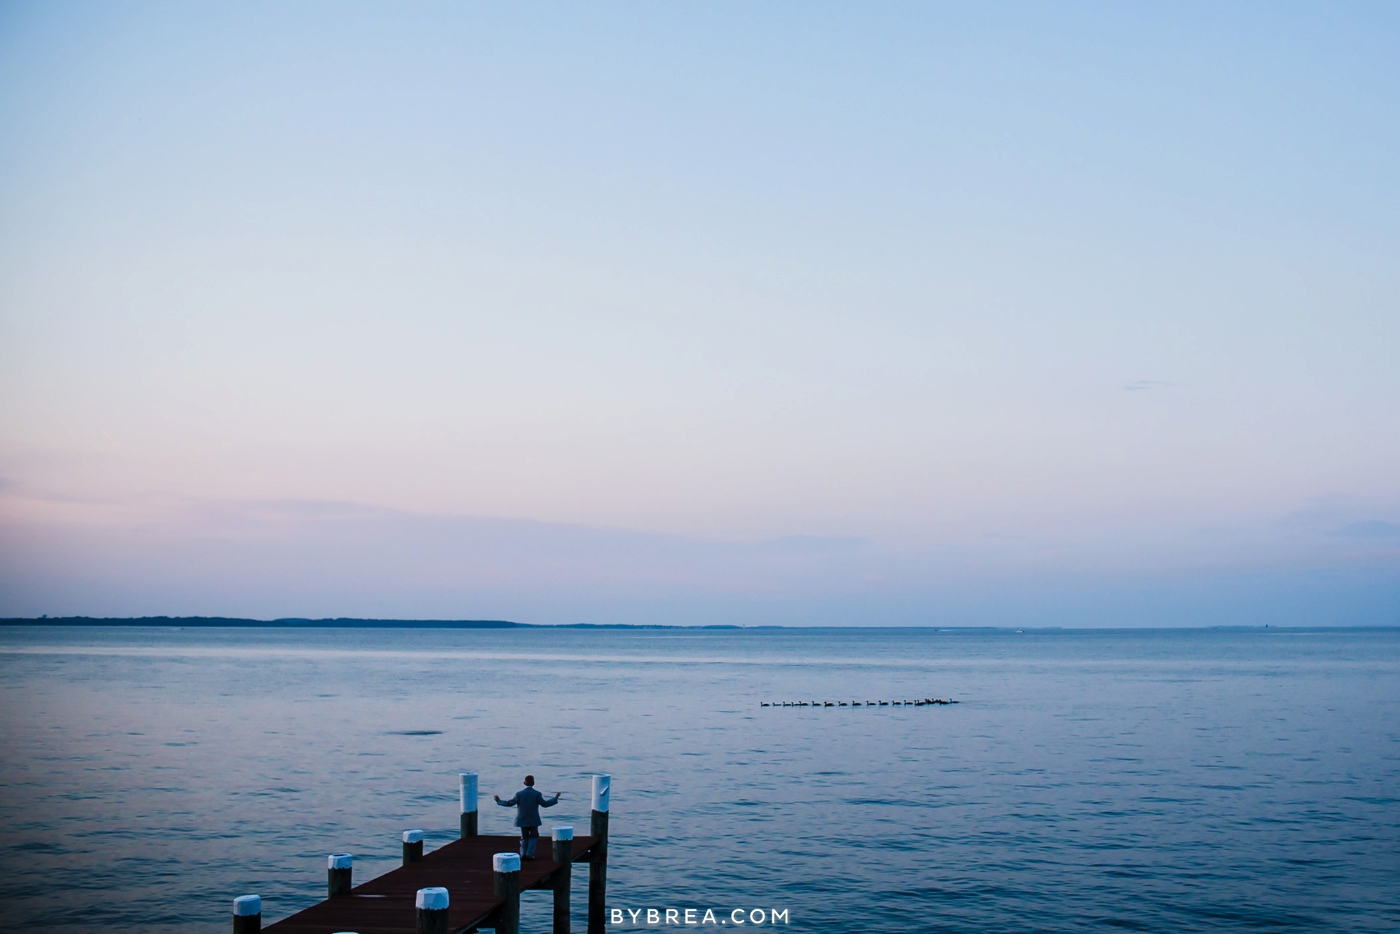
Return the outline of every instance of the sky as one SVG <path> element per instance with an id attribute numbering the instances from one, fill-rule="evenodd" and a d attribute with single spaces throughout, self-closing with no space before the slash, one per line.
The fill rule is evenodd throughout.
<path id="1" fill-rule="evenodd" d="M 1392 3 L 615 4 L 67 2 L 0 2 L 0 615 L 502 618 L 535 623 L 1104 626 L 1400 624 L 1400 14 Z"/>

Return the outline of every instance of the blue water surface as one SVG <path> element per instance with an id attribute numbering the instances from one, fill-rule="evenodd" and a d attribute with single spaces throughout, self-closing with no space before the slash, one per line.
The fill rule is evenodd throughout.
<path id="1" fill-rule="evenodd" d="M 787 910 L 789 932 L 1230 931 L 1400 931 L 1400 631 L 520 630 L 516 631 L 31 628 L 0 630 L 0 927 L 7 931 L 227 932 L 233 896 L 261 893 L 267 923 L 323 897 L 327 852 L 354 852 L 358 882 L 398 865 L 402 829 L 424 827 L 430 850 L 457 835 L 457 772 L 481 773 L 483 833 L 511 833 L 512 812 L 491 805 L 533 771 L 542 790 L 566 792 L 547 820 L 587 828 L 590 772 L 613 774 L 609 903 L 620 908 Z M 956 697 L 950 707 L 763 707 L 762 701 L 887 700 Z M 549 930 L 549 895 L 525 894 L 522 931 Z"/>

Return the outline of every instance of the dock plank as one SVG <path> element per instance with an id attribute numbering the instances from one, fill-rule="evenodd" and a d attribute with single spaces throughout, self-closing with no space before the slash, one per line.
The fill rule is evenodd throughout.
<path id="1" fill-rule="evenodd" d="M 449 889 L 449 930 L 455 934 L 483 926 L 504 901 L 493 894 L 492 854 L 519 851 L 518 836 L 478 836 L 461 838 L 424 855 L 423 861 L 405 865 L 354 887 L 349 895 L 330 898 L 262 929 L 273 934 L 328 934 L 350 930 L 360 934 L 416 934 L 416 891 L 421 888 L 439 886 Z M 552 841 L 544 836 L 539 843 L 537 859 L 521 862 L 521 892 L 543 886 L 560 866 L 552 860 Z M 595 841 L 591 836 L 576 836 L 573 841 L 573 862 L 586 862 Z"/>

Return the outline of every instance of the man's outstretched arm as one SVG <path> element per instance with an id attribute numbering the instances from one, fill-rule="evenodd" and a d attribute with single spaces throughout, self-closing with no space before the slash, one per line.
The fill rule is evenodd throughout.
<path id="1" fill-rule="evenodd" d="M 517 795 L 503 801 L 498 795 L 493 795 L 494 800 L 499 806 L 508 807 L 512 807 L 517 805 Z"/>

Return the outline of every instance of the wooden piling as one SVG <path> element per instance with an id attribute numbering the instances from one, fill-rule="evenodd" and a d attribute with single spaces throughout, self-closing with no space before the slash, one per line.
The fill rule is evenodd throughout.
<path id="1" fill-rule="evenodd" d="M 402 857 L 403 865 L 423 861 L 424 833 L 421 829 L 403 831 L 402 838 Z"/>
<path id="2" fill-rule="evenodd" d="M 353 861 L 353 854 L 328 855 L 328 897 L 335 897 L 349 895 L 352 887 Z"/>
<path id="3" fill-rule="evenodd" d="M 606 934 L 606 913 L 605 909 L 606 891 L 607 845 L 610 793 L 610 774 L 595 774 L 592 779 L 592 805 L 590 834 L 597 840 L 589 870 L 588 919 L 587 934 Z"/>
<path id="4" fill-rule="evenodd" d="M 448 934 L 449 902 L 449 893 L 446 887 L 428 887 L 417 890 L 415 902 L 416 910 L 416 934 Z"/>
<path id="5" fill-rule="evenodd" d="M 235 898 L 233 902 L 233 934 L 258 934 L 261 930 L 261 900 L 259 895 L 246 895 Z"/>
<path id="6" fill-rule="evenodd" d="M 460 806 L 461 810 L 460 837 L 470 837 L 478 835 L 478 777 L 477 773 L 464 772 L 459 774 L 460 780 Z"/>
<path id="7" fill-rule="evenodd" d="M 519 934 L 520 886 L 521 857 L 516 853 L 498 853 L 493 856 L 493 878 L 494 894 L 505 900 L 499 911 L 495 929 L 497 934 Z"/>
<path id="8" fill-rule="evenodd" d="M 559 864 L 554 883 L 553 922 L 552 934 L 570 934 L 571 868 L 572 864 L 573 826 L 561 825 L 552 827 L 552 859 Z"/>

